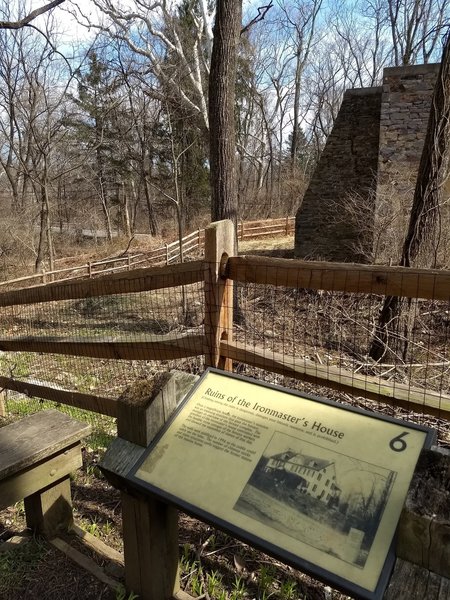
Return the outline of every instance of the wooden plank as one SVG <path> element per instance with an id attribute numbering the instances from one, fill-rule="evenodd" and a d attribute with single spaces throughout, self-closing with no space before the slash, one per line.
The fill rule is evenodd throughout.
<path id="1" fill-rule="evenodd" d="M 100 566 L 96 564 L 94 560 L 78 551 L 67 543 L 59 538 L 54 538 L 50 543 L 81 567 L 93 575 L 103 583 L 115 590 L 119 587 L 120 583 L 116 580 L 108 576 Z"/>
<path id="2" fill-rule="evenodd" d="M 241 343 L 222 340 L 220 346 L 222 354 L 226 357 L 266 370 L 352 394 L 356 394 L 361 396 L 422 413 L 450 419 L 450 396 L 435 391 L 416 388 L 400 383 L 391 384 L 378 378 L 350 372 L 335 366 L 327 365 L 320 365 L 306 359 L 297 359 L 280 353 L 270 352 L 264 349 L 246 345 Z"/>
<path id="3" fill-rule="evenodd" d="M 0 306 L 20 305 L 43 302 L 92 297 L 114 294 L 139 292 L 190 284 L 203 280 L 203 264 L 200 260 L 179 264 L 168 267 L 157 267 L 136 269 L 123 273 L 119 273 L 97 278 L 78 281 L 65 281 L 16 290 L 7 291 L 0 294 Z"/>
<path id="4" fill-rule="evenodd" d="M 106 559 L 115 563 L 120 566 L 124 566 L 124 557 L 122 553 L 109 546 L 97 537 L 84 530 L 76 524 L 73 524 L 70 531 L 79 537 L 83 545 Z"/>
<path id="5" fill-rule="evenodd" d="M 284 227 L 280 227 L 275 230 L 265 231 L 249 232 L 244 234 L 241 239 L 245 240 L 250 239 L 254 239 L 262 237 L 272 237 L 278 235 L 285 235 L 285 229 Z"/>
<path id="6" fill-rule="evenodd" d="M 268 257 L 238 256 L 230 258 L 227 263 L 227 276 L 236 281 L 318 290 L 352 292 L 450 301 L 450 271 L 446 270 L 417 269 L 402 267 L 389 267 L 373 265 L 359 265 L 347 263 L 333 263 L 280 259 Z"/>
<path id="7" fill-rule="evenodd" d="M 398 528 L 397 555 L 401 558 L 415 563 L 443 576 L 450 575 L 450 454 L 432 450 L 424 450 L 421 454 L 410 487 Z"/>
<path id="8" fill-rule="evenodd" d="M 36 413 L 0 429 L 0 481 L 13 474 L 74 444 L 90 433 L 91 429 L 90 425 L 84 422 L 80 422 L 57 410 L 44 410 Z"/>
<path id="9" fill-rule="evenodd" d="M 450 580 L 431 572 L 424 568 L 398 558 L 388 587 L 383 597 L 383 600 L 450 600 Z"/>
<path id="10" fill-rule="evenodd" d="M 257 226 L 263 226 L 267 225 L 267 226 L 279 224 L 285 225 L 286 221 L 285 216 L 280 218 L 268 219 L 264 220 L 264 219 L 243 222 L 244 228 L 249 228 Z M 291 221 L 295 221 L 295 217 L 288 217 Z"/>
<path id="11" fill-rule="evenodd" d="M 59 481 L 82 466 L 81 445 L 78 443 L 68 448 L 63 450 L 49 458 L 15 473 L 10 474 L 9 477 L 3 477 L 0 481 L 0 510 L 12 505 L 48 486 L 56 485 Z"/>
<path id="12" fill-rule="evenodd" d="M 0 376 L 0 388 L 12 390 L 30 397 L 35 397 L 86 410 L 113 417 L 117 417 L 117 399 L 104 397 L 82 393 L 77 391 L 67 390 L 58 386 L 52 386 L 49 384 L 38 383 L 14 379 L 6 377 Z"/>
<path id="13" fill-rule="evenodd" d="M 83 270 L 81 271 L 86 271 L 88 267 L 88 264 L 84 264 L 77 266 L 64 268 L 46 272 L 45 275 L 48 276 L 52 276 L 58 274 L 73 272 Z"/>
<path id="14" fill-rule="evenodd" d="M 131 469 L 142 456 L 145 450 L 144 447 L 133 443 L 127 440 L 117 437 L 112 441 L 99 466 L 100 469 L 105 476 L 109 483 L 119 490 L 125 490 L 124 479 L 128 474 Z"/>
<path id="15" fill-rule="evenodd" d="M 31 280 L 34 279 L 42 279 L 42 273 L 38 274 L 36 274 L 25 276 L 24 276 L 10 280 L 0 282 L 0 286 L 5 286 L 13 284 Z"/>
<path id="16" fill-rule="evenodd" d="M 283 220 L 278 223 L 274 223 L 265 225 L 247 226 L 245 227 L 244 234 L 254 233 L 255 235 L 260 234 L 264 234 L 268 232 L 277 232 L 279 231 L 284 233 L 286 230 L 286 222 L 287 221 Z"/>
<path id="17" fill-rule="evenodd" d="M 224 276 L 223 269 L 229 257 L 235 255 L 236 245 L 234 226 L 231 221 L 222 221 L 211 224 L 205 231 L 205 285 L 204 289 L 205 299 L 205 341 L 204 345 L 205 365 L 232 371 L 232 361 L 228 358 L 224 360 L 220 352 L 220 340 L 225 339 L 232 340 L 233 310 L 233 282 Z"/>
<path id="18" fill-rule="evenodd" d="M 182 238 L 183 243 L 184 243 L 191 240 L 192 239 L 198 240 L 199 230 L 196 230 Z"/>
<path id="19" fill-rule="evenodd" d="M 136 593 L 144 600 L 164 600 L 173 596 L 179 589 L 178 513 L 174 508 L 156 499 L 131 495 L 122 491 L 122 513 L 126 584 L 127 590 Z M 143 387 L 141 381 L 122 396 L 118 420 L 118 435 L 130 442 L 146 447 L 169 418 L 177 404 L 177 387 L 173 377 L 169 374 L 164 374 L 158 380 L 149 382 Z M 112 451 L 108 449 L 107 456 Z"/>
<path id="20" fill-rule="evenodd" d="M 174 595 L 180 589 L 179 580 L 178 545 L 178 514 L 175 509 L 162 502 L 146 498 L 137 498 L 122 492 L 122 512 L 125 566 L 125 579 L 127 591 L 137 593 L 142 600 L 164 600 Z"/>
<path id="21" fill-rule="evenodd" d="M 4 351 L 49 353 L 107 359 L 140 360 L 167 360 L 199 355 L 203 353 L 204 335 L 187 335 L 183 337 L 174 335 L 160 336 L 155 335 L 121 341 L 116 338 L 91 339 L 83 338 L 57 338 L 53 336 L 49 338 L 28 337 L 16 339 L 0 339 L 0 350 Z"/>
<path id="22" fill-rule="evenodd" d="M 180 589 L 172 598 L 174 600 L 196 600 L 195 597 L 192 596 L 183 590 Z"/>

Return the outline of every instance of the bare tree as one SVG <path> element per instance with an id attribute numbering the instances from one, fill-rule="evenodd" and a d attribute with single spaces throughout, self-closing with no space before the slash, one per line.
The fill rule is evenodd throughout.
<path id="1" fill-rule="evenodd" d="M 190 6 L 189 13 L 191 25 L 191 35 L 187 36 L 180 26 L 180 21 L 176 6 L 167 0 L 161 0 L 153 3 L 148 0 L 139 1 L 129 8 L 123 8 L 117 3 L 110 0 L 92 0 L 93 4 L 106 16 L 107 22 L 94 24 L 87 16 L 81 16 L 82 22 L 89 27 L 95 27 L 107 36 L 112 36 L 126 44 L 137 55 L 146 59 L 147 65 L 159 83 L 161 87 L 151 87 L 146 91 L 162 101 L 166 99 L 163 90 L 168 90 L 179 99 L 189 113 L 199 119 L 206 135 L 209 128 L 208 119 L 208 103 L 206 94 L 212 43 L 212 24 L 214 13 L 205 0 L 203 0 L 194 6 Z"/>
<path id="2" fill-rule="evenodd" d="M 10 29 L 15 30 L 20 29 L 27 26 L 38 17 L 50 11 L 54 8 L 62 4 L 66 0 L 53 0 L 53 1 L 42 6 L 32 11 L 27 15 L 17 20 L 13 21 L 0 21 L 0 29 Z"/>
<path id="3" fill-rule="evenodd" d="M 414 64 L 418 59 L 427 64 L 432 56 L 443 31 L 448 24 L 450 4 L 449 0 L 384 0 L 384 8 L 390 27 L 394 61 L 394 65 L 405 65 Z"/>
<path id="4" fill-rule="evenodd" d="M 295 3 L 292 6 L 284 4 L 281 8 L 286 25 L 291 29 L 289 33 L 291 40 L 293 57 L 294 61 L 294 76 L 293 81 L 294 95 L 292 111 L 292 130 L 290 148 L 290 154 L 292 167 L 294 167 L 300 144 L 300 112 L 301 90 L 303 73 L 307 64 L 313 44 L 318 16 L 322 6 L 322 0 L 313 0 L 309 2 L 304 1 Z"/>

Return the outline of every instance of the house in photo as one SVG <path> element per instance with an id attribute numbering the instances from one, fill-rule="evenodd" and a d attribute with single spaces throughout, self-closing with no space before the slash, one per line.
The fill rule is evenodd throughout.
<path id="1" fill-rule="evenodd" d="M 296 489 L 330 506 L 338 505 L 339 501 L 341 490 L 337 484 L 336 477 L 335 462 L 322 459 L 295 452 L 290 450 L 271 456 L 266 464 L 265 471 L 268 474 L 272 474 L 278 484 L 292 489 Z"/>

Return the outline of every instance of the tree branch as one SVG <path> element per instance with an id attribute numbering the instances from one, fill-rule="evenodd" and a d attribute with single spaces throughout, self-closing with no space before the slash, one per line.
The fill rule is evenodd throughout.
<path id="1" fill-rule="evenodd" d="M 53 0 L 53 1 L 41 7 L 34 10 L 26 16 L 19 20 L 14 22 L 8 21 L 0 21 L 0 29 L 12 29 L 16 30 L 24 27 L 39 16 L 49 11 L 63 3 L 66 0 Z"/>
<path id="2" fill-rule="evenodd" d="M 250 20 L 250 22 L 241 29 L 240 35 L 242 35 L 247 31 L 255 24 L 260 21 L 264 19 L 268 11 L 273 7 L 273 3 L 272 0 L 270 0 L 269 4 L 264 6 L 260 7 L 257 8 L 258 14 L 254 18 Z"/>

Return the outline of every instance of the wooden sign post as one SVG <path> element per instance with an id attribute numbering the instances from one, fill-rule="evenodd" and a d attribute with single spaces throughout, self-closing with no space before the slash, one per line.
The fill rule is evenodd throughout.
<path id="1" fill-rule="evenodd" d="M 133 466 L 142 459 L 145 452 L 144 439 L 152 440 L 158 432 L 156 424 L 166 422 L 172 409 L 192 387 L 196 377 L 185 373 L 173 372 L 153 386 L 148 381 L 132 389 L 121 401 L 122 413 L 119 419 L 119 435 L 140 440 L 139 445 L 121 437 L 116 438 L 109 448 L 100 466 L 108 481 L 122 491 L 126 581 L 127 590 L 139 594 L 141 600 L 166 600 L 173 598 L 189 597 L 179 589 L 179 545 L 177 537 L 177 514 L 174 507 L 136 489 L 130 484 L 129 473 Z M 450 478 L 450 455 L 432 450 L 424 450 L 421 454 L 397 531 L 397 561 L 384 600 L 393 600 L 406 597 L 410 600 L 450 600 L 450 580 L 448 576 L 450 565 L 449 547 L 446 538 L 450 529 Z"/>
<path id="2" fill-rule="evenodd" d="M 181 398 L 198 377 L 178 372 L 164 373 L 153 381 L 147 380 L 139 382 L 127 391 L 119 401 L 119 407 L 117 423 L 119 437 L 114 440 L 100 466 L 111 483 L 121 490 L 125 568 L 125 581 L 127 590 L 136 594 L 143 600 L 163 600 L 173 597 L 179 590 L 178 510 L 156 499 L 148 499 L 128 489 L 121 475 L 127 473 L 136 460 L 150 443 L 168 419 Z"/>

